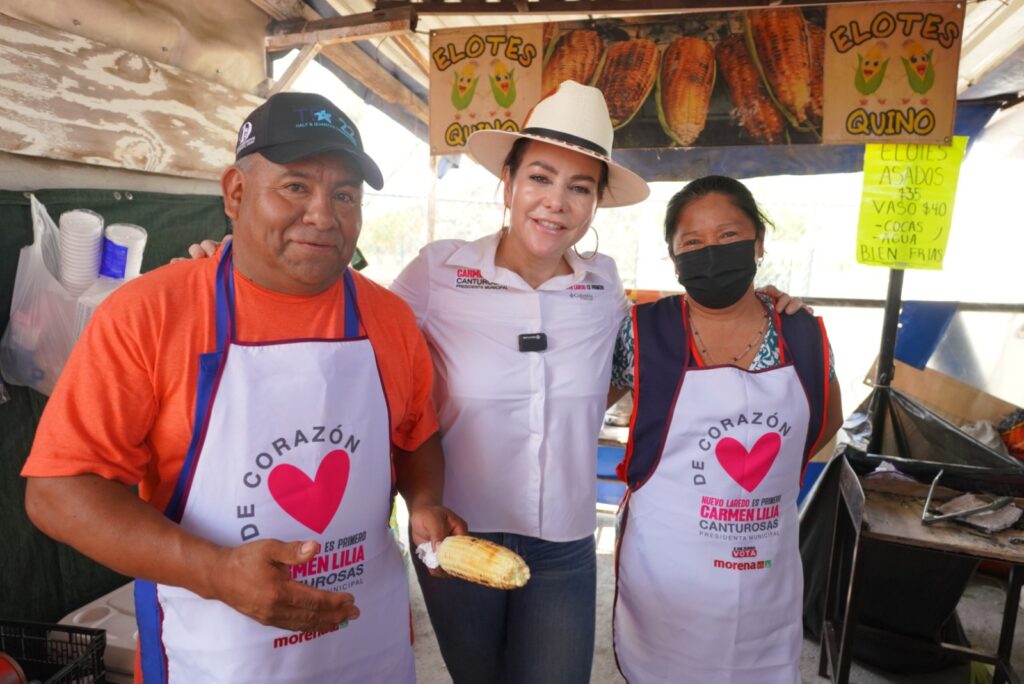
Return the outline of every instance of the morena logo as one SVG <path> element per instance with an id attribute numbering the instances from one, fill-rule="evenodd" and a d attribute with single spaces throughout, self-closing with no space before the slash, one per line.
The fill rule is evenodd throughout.
<path id="1" fill-rule="evenodd" d="M 742 561 L 727 561 L 716 559 L 713 562 L 714 568 L 741 571 L 760 570 L 769 569 L 773 566 L 771 560 L 750 561 L 746 562 Z"/>

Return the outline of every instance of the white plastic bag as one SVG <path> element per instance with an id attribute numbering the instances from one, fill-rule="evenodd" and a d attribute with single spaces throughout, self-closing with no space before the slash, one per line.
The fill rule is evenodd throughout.
<path id="1" fill-rule="evenodd" d="M 66 291 L 60 281 L 58 229 L 42 204 L 32 194 L 30 198 L 34 237 L 33 243 L 23 248 L 20 253 L 8 326 L 0 342 L 0 371 L 7 383 L 28 386 L 47 395 L 51 394 L 73 346 L 75 335 L 77 297 Z"/>

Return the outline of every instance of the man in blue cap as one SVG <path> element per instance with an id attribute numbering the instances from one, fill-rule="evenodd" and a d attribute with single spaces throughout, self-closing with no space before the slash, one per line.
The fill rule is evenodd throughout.
<path id="1" fill-rule="evenodd" d="M 406 575 L 388 521 L 396 487 L 409 505 L 413 544 L 465 532 L 463 520 L 440 505 L 444 470 L 430 392 L 432 377 L 430 356 L 410 310 L 399 298 L 348 268 L 361 227 L 362 183 L 381 188 L 381 171 L 364 150 L 357 126 L 325 97 L 297 92 L 274 95 L 250 115 L 239 130 L 235 162 L 222 176 L 225 211 L 233 223 L 234 240 L 213 259 L 173 263 L 122 286 L 100 307 L 73 353 L 42 418 L 26 468 L 26 508 L 39 529 L 123 574 L 134 576 L 140 648 L 135 679 L 147 682 L 414 682 Z"/>

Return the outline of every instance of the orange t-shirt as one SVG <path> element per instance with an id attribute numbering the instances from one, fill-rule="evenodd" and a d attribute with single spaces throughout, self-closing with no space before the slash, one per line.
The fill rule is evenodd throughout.
<path id="1" fill-rule="evenodd" d="M 27 477 L 67 476 L 95 474 L 130 485 L 139 484 L 140 496 L 162 511 L 166 507 L 183 463 L 193 430 L 199 355 L 216 349 L 215 280 L 218 258 L 172 263 L 120 287 L 98 308 L 67 363 L 42 416 L 29 457 L 21 473 Z M 353 273 L 362 326 L 376 353 L 389 410 L 392 443 L 402 450 L 413 451 L 439 428 L 431 400 L 432 366 L 428 350 L 410 309 L 400 298 L 357 273 Z M 251 342 L 308 338 L 341 338 L 344 331 L 344 294 L 342 282 L 313 297 L 292 296 L 265 290 L 235 272 L 236 340 Z"/>

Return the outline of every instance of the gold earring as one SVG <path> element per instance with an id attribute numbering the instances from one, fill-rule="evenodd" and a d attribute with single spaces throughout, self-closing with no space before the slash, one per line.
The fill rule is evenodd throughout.
<path id="1" fill-rule="evenodd" d="M 583 256 L 578 250 L 575 243 L 573 246 L 573 250 L 580 259 L 588 260 L 593 258 L 597 255 L 598 251 L 599 243 L 599 235 L 596 229 L 591 225 L 589 230 L 593 230 L 595 237 L 595 246 L 594 251 L 590 252 L 588 256 Z"/>
<path id="2" fill-rule="evenodd" d="M 508 218 L 510 210 L 508 206 L 504 206 L 503 210 L 501 227 L 501 231 L 503 234 L 508 232 L 510 228 L 510 223 Z"/>

